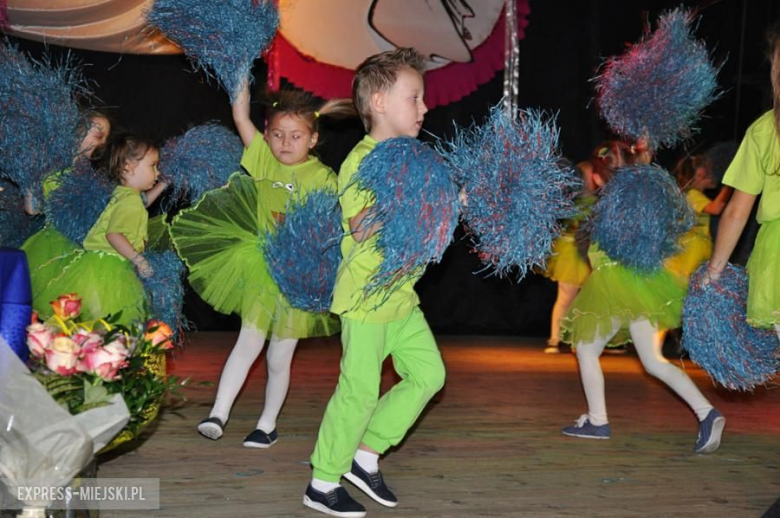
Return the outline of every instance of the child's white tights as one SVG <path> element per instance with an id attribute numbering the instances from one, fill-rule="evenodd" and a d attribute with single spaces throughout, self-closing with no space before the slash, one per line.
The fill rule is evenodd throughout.
<path id="1" fill-rule="evenodd" d="M 645 318 L 631 323 L 629 328 L 632 339 L 640 359 L 647 373 L 661 380 L 682 398 L 692 409 L 701 422 L 713 407 L 684 372 L 666 360 L 661 353 L 663 334 Z M 596 426 L 608 423 L 605 395 L 604 378 L 599 359 L 605 346 L 619 329 L 619 322 L 613 322 L 613 332 L 590 343 L 577 344 L 576 351 L 579 364 L 581 377 L 588 406 L 589 421 Z"/>
<path id="2" fill-rule="evenodd" d="M 262 351 L 265 341 L 266 333 L 251 326 L 242 325 L 237 341 L 226 362 L 221 376 L 215 401 L 209 417 L 216 417 L 226 423 L 232 406 L 247 377 L 250 369 Z M 270 340 L 266 358 L 268 374 L 266 388 L 264 409 L 256 427 L 270 434 L 276 427 L 276 421 L 287 394 L 289 386 L 291 361 L 297 344 L 297 339 L 282 339 L 273 334 Z"/>

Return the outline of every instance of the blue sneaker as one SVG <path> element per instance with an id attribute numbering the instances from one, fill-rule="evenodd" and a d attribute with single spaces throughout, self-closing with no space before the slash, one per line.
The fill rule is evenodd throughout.
<path id="1" fill-rule="evenodd" d="M 563 428 L 561 432 L 565 435 L 582 438 L 593 439 L 609 439 L 611 434 L 610 426 L 608 423 L 604 425 L 594 425 L 590 423 L 588 415 L 584 414 L 577 420 L 575 425 Z"/>
<path id="2" fill-rule="evenodd" d="M 366 514 L 366 510 L 361 504 L 352 499 L 346 490 L 341 486 L 327 493 L 323 493 L 316 490 L 309 484 L 302 499 L 305 506 L 325 514 L 345 518 L 363 518 Z"/>
<path id="3" fill-rule="evenodd" d="M 276 430 L 267 433 L 259 429 L 256 429 L 244 439 L 243 446 L 253 448 L 269 448 L 277 442 L 278 435 Z"/>
<path id="4" fill-rule="evenodd" d="M 699 426 L 698 437 L 694 449 L 695 453 L 711 453 L 717 450 L 720 444 L 722 434 L 725 426 L 726 420 L 719 411 L 713 408 L 704 420 L 700 422 Z"/>
<path id="5" fill-rule="evenodd" d="M 372 472 L 368 472 L 361 468 L 359 464 L 353 460 L 351 470 L 343 475 L 346 479 L 378 503 L 384 506 L 392 508 L 398 506 L 398 500 L 385 483 L 381 471 Z"/>

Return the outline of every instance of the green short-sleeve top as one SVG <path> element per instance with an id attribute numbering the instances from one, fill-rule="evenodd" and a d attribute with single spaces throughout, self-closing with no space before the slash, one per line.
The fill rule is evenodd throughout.
<path id="1" fill-rule="evenodd" d="M 103 212 L 88 233 L 83 244 L 84 250 L 104 251 L 112 253 L 117 253 L 105 236 L 109 233 L 118 233 L 124 235 L 137 252 L 143 252 L 148 237 L 148 213 L 145 207 L 139 191 L 126 186 L 117 186 L 113 191 L 111 199 Z"/>
<path id="2" fill-rule="evenodd" d="M 375 323 L 386 323 L 406 317 L 419 303 L 419 299 L 413 287 L 419 277 L 412 278 L 394 289 L 389 295 L 381 292 L 365 298 L 363 290 L 382 262 L 382 256 L 375 248 L 379 233 L 359 244 L 350 234 L 349 220 L 374 203 L 372 192 L 357 189 L 355 185 L 350 184 L 362 161 L 376 145 L 377 141 L 367 135 L 353 149 L 342 164 L 338 178 L 339 200 L 342 211 L 342 227 L 345 233 L 341 243 L 342 260 L 339 267 L 333 295 L 332 312 L 347 318 Z"/>
<path id="3" fill-rule="evenodd" d="M 272 182 L 272 191 L 275 195 L 264 201 L 267 207 L 274 212 L 285 213 L 288 200 L 292 197 L 304 197 L 312 191 L 326 189 L 337 190 L 337 178 L 335 172 L 315 157 L 311 156 L 303 163 L 291 166 L 280 163 L 273 155 L 270 148 L 261 133 L 257 132 L 249 147 L 245 149 L 240 163 L 252 177 L 259 180 L 268 180 Z"/>
<path id="4" fill-rule="evenodd" d="M 724 175 L 723 183 L 748 194 L 762 194 L 757 213 L 757 222 L 762 223 L 776 220 L 780 218 L 780 141 L 775 127 L 773 111 L 769 111 L 756 120 L 748 129 L 735 157 Z"/>

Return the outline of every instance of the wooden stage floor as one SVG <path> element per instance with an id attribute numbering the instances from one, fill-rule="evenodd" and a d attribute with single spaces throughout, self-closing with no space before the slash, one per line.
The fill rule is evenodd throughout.
<path id="1" fill-rule="evenodd" d="M 380 462 L 387 481 L 401 501 L 397 509 L 383 509 L 345 481 L 345 486 L 375 517 L 674 516 L 762 516 L 780 496 L 780 389 L 760 389 L 748 395 L 715 388 L 703 372 L 687 361 L 685 369 L 728 419 L 721 450 L 707 456 L 692 453 L 697 429 L 695 417 L 675 395 L 643 372 L 635 353 L 602 356 L 613 439 L 601 442 L 561 436 L 560 428 L 571 423 L 586 409 L 573 354 L 545 355 L 541 338 L 437 337 L 449 372 L 445 389 L 434 400 L 405 442 Z M 242 439 L 253 429 L 262 408 L 265 366 L 261 356 L 237 402 L 222 439 L 214 442 L 199 436 L 194 427 L 208 413 L 223 363 L 232 346 L 236 333 L 192 333 L 185 348 L 171 363 L 171 373 L 216 384 L 186 388 L 188 400 L 180 409 L 166 411 L 143 442 L 100 460 L 99 477 L 159 477 L 162 509 L 142 513 L 157 517 L 310 517 L 323 516 L 302 506 L 302 495 L 310 476 L 309 460 L 323 411 L 337 380 L 340 346 L 337 338 L 302 341 L 295 356 L 290 394 L 279 420 L 280 441 L 270 450 L 244 449 Z M 137 515 L 141 512 L 102 511 L 102 517 Z M 385 369 L 385 386 L 393 382 L 392 369 Z"/>

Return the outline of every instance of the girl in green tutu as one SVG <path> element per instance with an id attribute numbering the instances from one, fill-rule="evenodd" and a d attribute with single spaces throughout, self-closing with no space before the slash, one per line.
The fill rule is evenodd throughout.
<path id="1" fill-rule="evenodd" d="M 43 277 L 36 274 L 38 269 L 45 264 L 77 249 L 78 245 L 54 228 L 51 224 L 47 223 L 40 231 L 30 237 L 22 244 L 21 248 L 26 254 L 32 281 L 32 292 L 35 300 L 45 285 L 41 284 Z M 94 150 L 105 143 L 111 131 L 111 123 L 107 115 L 97 110 L 90 109 L 82 113 L 83 118 L 88 126 L 79 131 L 85 131 L 85 135 L 79 147 L 77 155 L 74 159 L 74 163 L 78 160 L 89 160 L 92 156 Z M 61 178 L 69 173 L 70 169 L 49 173 L 44 179 L 41 186 L 41 193 L 44 204 L 52 192 L 57 189 Z M 25 209 L 28 214 L 35 215 L 42 213 L 43 207 L 37 202 L 38 196 L 32 192 L 27 192 L 25 198 Z M 40 307 L 34 308 L 40 312 Z M 47 304 L 45 300 L 41 303 Z"/>
<path id="2" fill-rule="evenodd" d="M 599 359 L 606 344 L 622 330 L 627 330 L 646 371 L 665 383 L 691 407 L 700 422 L 699 435 L 694 448 L 697 453 L 713 452 L 718 448 L 725 420 L 703 395 L 684 372 L 666 360 L 661 353 L 664 330 L 679 327 L 687 282 L 662 267 L 647 274 L 640 274 L 607 256 L 596 244 L 591 244 L 588 253 L 592 270 L 564 320 L 563 327 L 576 350 L 580 373 L 589 411 L 580 417 L 574 425 L 563 428 L 562 433 L 569 436 L 592 439 L 610 439 L 611 430 L 607 415 L 604 378 Z M 605 167 L 594 170 L 595 183 L 601 187 L 612 178 L 613 168 Z M 634 157 L 634 163 L 648 163 L 641 157 Z"/>
<path id="3" fill-rule="evenodd" d="M 774 108 L 757 119 L 748 129 L 736 155 L 724 176 L 723 183 L 734 187 L 734 194 L 725 209 L 720 221 L 713 254 L 708 264 L 705 282 L 717 282 L 733 251 L 745 226 L 757 198 L 761 194 L 757 215 L 760 228 L 747 265 L 749 280 L 747 311 L 747 320 L 753 327 L 774 328 L 780 337 L 780 22 L 776 22 L 767 33 L 771 68 Z"/>
<path id="4" fill-rule="evenodd" d="M 199 433 L 213 441 L 220 438 L 237 394 L 245 382 L 249 370 L 263 349 L 266 338 L 270 339 L 266 358 L 268 371 L 264 409 L 254 430 L 244 439 L 243 446 L 255 448 L 268 448 L 277 441 L 276 421 L 288 391 L 292 357 L 299 338 L 331 335 L 339 331 L 339 321 L 329 314 L 316 314 L 292 308 L 273 281 L 260 248 L 267 230 L 282 220 L 290 197 L 302 197 L 317 189 L 336 189 L 336 173 L 310 154 L 319 140 L 318 123 L 321 116 L 354 114 L 354 108 L 349 101 L 330 101 L 318 109 L 301 93 L 289 91 L 270 94 L 266 110 L 267 126 L 262 134 L 250 119 L 250 94 L 247 80 L 232 106 L 233 117 L 245 149 L 241 163 L 250 176 L 235 173 L 227 186 L 207 193 L 195 207 L 182 211 L 174 221 L 171 232 L 178 252 L 189 268 L 189 281 L 197 293 L 216 310 L 226 314 L 235 313 L 241 317 L 242 324 L 238 339 L 224 366 L 211 413 L 197 427 Z"/>
<path id="5" fill-rule="evenodd" d="M 151 277 L 154 272 L 142 254 L 146 245 L 148 216 L 142 193 L 153 192 L 158 176 L 157 164 L 159 159 L 158 149 L 149 141 L 136 136 L 125 134 L 111 138 L 107 146 L 96 151 L 97 161 L 103 166 L 99 169 L 117 184 L 107 206 L 84 239 L 83 247 L 37 269 L 44 287 L 37 296 L 43 317 L 51 313 L 47 302 L 65 293 L 76 293 L 82 297 L 82 316 L 86 319 L 102 318 L 111 315 L 120 315 L 119 321 L 126 324 L 146 318 L 147 312 L 146 296 L 139 277 Z"/>

